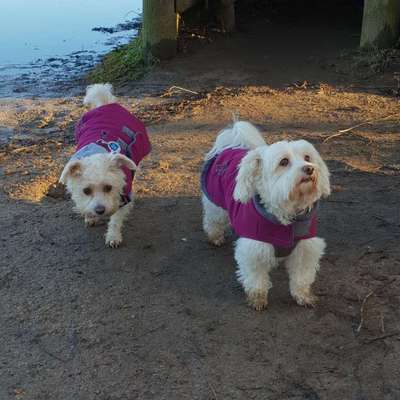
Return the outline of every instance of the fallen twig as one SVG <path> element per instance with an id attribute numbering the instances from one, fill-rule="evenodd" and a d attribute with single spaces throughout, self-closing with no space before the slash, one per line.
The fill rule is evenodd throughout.
<path id="1" fill-rule="evenodd" d="M 59 356 L 48 350 L 47 349 L 41 341 L 40 339 L 37 339 L 33 342 L 36 343 L 39 349 L 40 350 L 44 353 L 53 358 L 63 363 L 67 363 L 69 360 Z"/>
<path id="2" fill-rule="evenodd" d="M 381 314 L 380 320 L 381 324 L 381 331 L 384 335 L 385 331 L 384 317 L 382 313 Z"/>
<path id="3" fill-rule="evenodd" d="M 392 280 L 379 287 L 375 289 L 370 291 L 364 298 L 361 305 L 360 312 L 360 322 L 358 327 L 356 330 L 356 331 L 358 334 L 361 330 L 364 323 L 364 310 L 367 300 L 374 294 L 378 291 L 388 286 L 396 280 L 397 279 L 392 279 Z"/>
<path id="4" fill-rule="evenodd" d="M 361 305 L 360 312 L 360 322 L 358 327 L 356 330 L 357 333 L 359 333 L 363 325 L 364 321 L 364 311 L 365 305 L 368 299 L 369 298 L 374 294 L 377 289 L 373 290 L 371 290 L 364 298 Z"/>
<path id="5" fill-rule="evenodd" d="M 307 89 L 307 88 L 309 84 L 307 80 L 305 80 L 300 84 L 296 82 L 292 83 L 292 85 L 299 89 Z"/>
<path id="6" fill-rule="evenodd" d="M 167 90 L 169 91 L 173 91 L 171 90 L 176 89 L 190 93 L 198 95 L 199 93 L 195 91 L 190 90 L 179 86 L 172 86 Z"/>
<path id="7" fill-rule="evenodd" d="M 140 339 L 148 335 L 163 329 L 167 326 L 163 323 L 158 326 L 145 332 L 140 335 L 139 335 L 134 339 Z"/>
<path id="8" fill-rule="evenodd" d="M 359 201 L 343 200 L 336 200 L 328 199 L 325 201 L 335 203 L 352 204 L 357 204 L 361 203 Z"/>
<path id="9" fill-rule="evenodd" d="M 373 215 L 374 218 L 382 222 L 387 226 L 388 225 L 395 225 L 395 223 L 389 221 L 384 218 L 381 217 L 376 215 Z"/>
<path id="10" fill-rule="evenodd" d="M 395 113 L 397 114 L 392 114 L 385 117 L 380 118 L 376 119 L 373 119 L 360 123 L 348 128 L 340 130 L 336 133 L 327 137 L 323 142 L 325 143 L 333 138 L 335 138 L 341 136 L 346 133 L 350 132 L 358 127 L 368 125 L 375 122 L 387 120 L 395 117 L 399 117 L 399 113 Z"/>
<path id="11" fill-rule="evenodd" d="M 242 391 L 251 391 L 262 390 L 266 388 L 265 386 L 258 386 L 248 387 L 240 386 L 236 386 L 236 388 Z"/>
<path id="12" fill-rule="evenodd" d="M 212 384 L 207 380 L 208 385 L 212 392 L 213 396 L 213 400 L 218 400 L 216 392 Z"/>
<path id="13" fill-rule="evenodd" d="M 14 154 L 16 153 L 20 153 L 25 151 L 29 152 L 33 150 L 39 145 L 37 144 L 33 144 L 29 146 L 24 146 L 16 148 L 10 151 L 10 152 Z"/>
<path id="14" fill-rule="evenodd" d="M 400 330 L 397 331 L 383 335 L 367 340 L 364 341 L 364 344 L 369 344 L 379 340 L 384 340 L 384 339 L 399 335 L 400 335 Z"/>

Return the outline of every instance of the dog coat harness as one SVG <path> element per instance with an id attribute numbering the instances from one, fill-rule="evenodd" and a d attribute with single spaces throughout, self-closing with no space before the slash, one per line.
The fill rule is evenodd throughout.
<path id="1" fill-rule="evenodd" d="M 201 188 L 203 193 L 211 202 L 227 211 L 232 228 L 238 236 L 268 243 L 274 246 L 276 257 L 283 257 L 289 255 L 300 240 L 315 237 L 317 225 L 317 202 L 309 211 L 297 216 L 290 225 L 281 224 L 276 217 L 265 209 L 258 195 L 254 196 L 250 201 L 244 203 L 234 200 L 233 195 L 240 162 L 249 150 L 237 148 L 231 148 L 223 151 L 215 156 L 204 164 L 201 176 Z"/>
<path id="2" fill-rule="evenodd" d="M 75 130 L 75 139 L 77 146 L 77 151 L 70 159 L 79 159 L 101 153 L 119 153 L 125 155 L 138 165 L 145 156 L 151 152 L 151 145 L 144 124 L 123 107 L 117 103 L 113 103 L 98 107 L 84 114 L 77 124 Z M 122 206 L 131 201 L 132 185 L 134 176 L 134 172 L 126 167 L 122 167 L 125 177 L 125 184 L 123 193 L 121 196 Z"/>

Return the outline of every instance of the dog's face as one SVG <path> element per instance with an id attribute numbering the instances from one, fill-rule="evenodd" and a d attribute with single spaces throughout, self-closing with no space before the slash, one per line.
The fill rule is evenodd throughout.
<path id="1" fill-rule="evenodd" d="M 329 172 L 325 164 L 312 144 L 304 140 L 290 142 L 284 141 L 278 142 L 268 146 L 259 147 L 249 152 L 241 161 L 234 194 L 235 199 L 242 202 L 246 202 L 256 194 L 259 194 L 264 204 L 284 222 L 288 222 L 292 217 L 308 208 L 319 198 L 330 194 Z"/>
<path id="2" fill-rule="evenodd" d="M 120 203 L 120 198 L 123 193 L 125 184 L 125 175 L 121 168 L 126 167 L 133 170 L 136 169 L 136 164 L 124 155 L 106 153 L 108 154 L 97 154 L 77 160 L 73 160 L 67 163 L 60 178 L 60 182 L 66 185 L 68 190 L 75 204 L 76 211 L 88 218 L 99 218 L 103 216 L 109 216 L 115 213 L 119 209 Z"/>

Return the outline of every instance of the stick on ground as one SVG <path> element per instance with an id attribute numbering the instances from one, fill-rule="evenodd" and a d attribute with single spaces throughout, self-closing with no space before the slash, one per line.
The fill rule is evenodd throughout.
<path id="1" fill-rule="evenodd" d="M 392 114 L 381 118 L 369 120 L 358 124 L 348 128 L 340 130 L 336 133 L 327 137 L 323 142 L 325 143 L 330 140 L 337 137 L 341 136 L 361 126 L 363 126 L 371 124 L 375 122 L 391 119 L 397 117 L 399 117 L 400 115 L 399 113 L 395 113 L 397 114 Z"/>

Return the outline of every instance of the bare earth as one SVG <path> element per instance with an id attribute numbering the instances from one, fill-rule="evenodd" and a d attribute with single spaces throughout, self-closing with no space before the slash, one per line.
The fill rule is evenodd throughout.
<path id="1" fill-rule="evenodd" d="M 357 37 L 352 31 L 326 25 L 312 28 L 268 24 L 262 28 L 256 25 L 229 38 L 220 37 L 156 68 L 147 78 L 133 86 L 119 89 L 124 104 L 147 123 L 154 147 L 136 183 L 137 204 L 125 228 L 125 244 L 118 250 L 104 248 L 104 227 L 85 229 L 82 219 L 75 214 L 62 189 L 54 185 L 66 160 L 73 151 L 73 125 L 84 110 L 80 98 L 44 100 L 1 100 L 0 105 L 1 249 L 0 276 L 0 399 L 54 400 L 213 399 L 307 400 L 330 399 L 400 399 L 400 178 L 399 99 L 370 89 L 379 81 L 357 82 L 328 61 L 347 47 L 356 47 Z M 230 122 L 232 111 L 258 125 L 268 141 L 304 138 L 315 144 L 331 168 L 334 193 L 321 207 L 319 231 L 329 245 L 314 289 L 321 300 L 315 310 L 298 307 L 289 295 L 286 273 L 282 267 L 273 272 L 269 309 L 258 313 L 247 306 L 243 292 L 236 281 L 231 243 L 218 250 L 208 245 L 202 232 L 198 182 L 203 153 L 209 148 L 218 130 Z M 374 120 L 331 139 L 338 130 Z M 169 88 L 176 84 L 198 94 Z"/>

